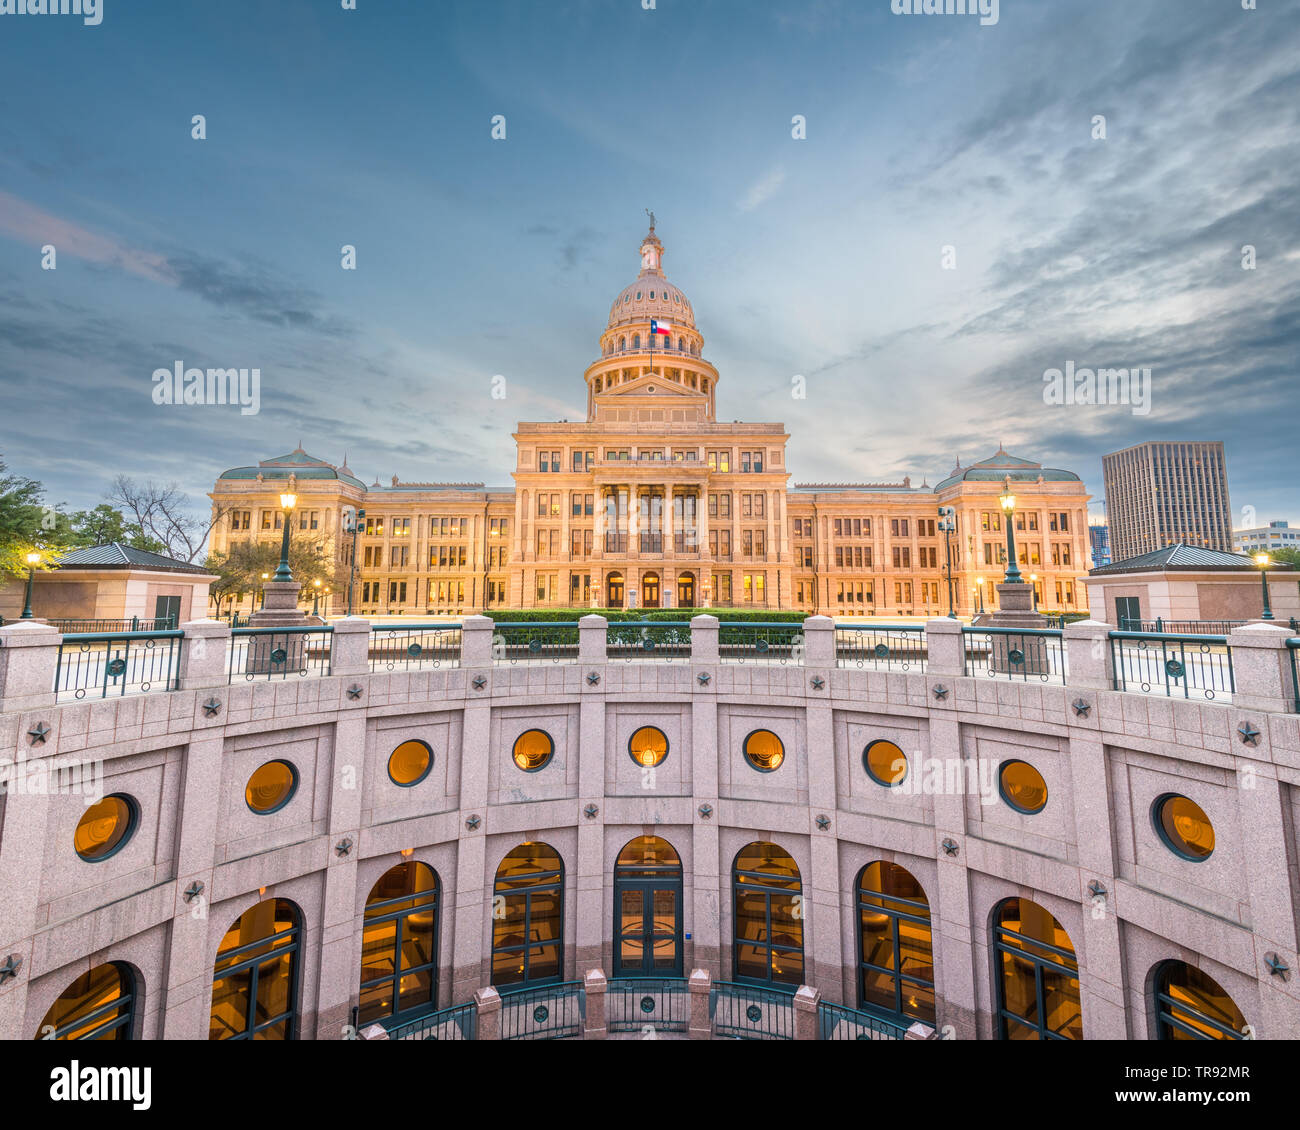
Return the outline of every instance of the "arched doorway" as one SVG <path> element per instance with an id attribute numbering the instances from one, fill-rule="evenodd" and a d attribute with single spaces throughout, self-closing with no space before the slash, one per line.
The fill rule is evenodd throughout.
<path id="1" fill-rule="evenodd" d="M 890 862 L 879 861 L 868 864 L 859 874 L 857 888 L 859 931 L 859 968 L 858 987 L 859 1007 L 885 1013 L 902 1021 L 920 1020 L 932 1026 L 935 1021 L 935 993 L 930 908 L 923 888 L 907 870 Z"/>
<path id="2" fill-rule="evenodd" d="M 518 845 L 503 860 L 496 873 L 493 907 L 492 984 L 496 986 L 533 986 L 560 982 L 563 970 L 563 864 L 556 850 L 544 843 L 531 842 Z"/>
<path id="3" fill-rule="evenodd" d="M 997 1005 L 997 1036 L 1003 1040 L 1083 1039 L 1077 957 L 1071 940 L 1061 925 L 1046 909 L 1029 899 L 1009 898 L 995 907 L 992 929 Z"/>
<path id="4" fill-rule="evenodd" d="M 682 924 L 683 871 L 679 855 L 667 841 L 653 836 L 640 836 L 626 844 L 617 857 L 614 878 L 614 976 L 623 978 L 640 977 L 683 977 Z"/>
<path id="5" fill-rule="evenodd" d="M 398 1023 L 436 1009 L 439 881 L 435 870 L 422 862 L 408 862 L 395 866 L 383 874 L 371 890 L 364 909 L 358 1021 L 361 1026 L 383 1019 Z"/>
<path id="6" fill-rule="evenodd" d="M 677 582 L 677 599 L 678 607 L 685 608 L 694 607 L 696 599 L 695 594 L 695 576 L 689 572 L 684 572 L 679 575 Z"/>
<path id="7" fill-rule="evenodd" d="M 250 908 L 233 923 L 221 942 L 215 959 L 209 1040 L 289 1040 L 295 1038 L 301 916 L 297 906 L 285 899 L 267 899 Z"/>
<path id="8" fill-rule="evenodd" d="M 794 861 L 784 850 L 769 842 L 753 842 L 737 853 L 733 867 L 733 976 L 735 980 L 778 986 L 798 987 L 803 981 L 803 913 L 800 873 Z"/>
<path id="9" fill-rule="evenodd" d="M 99 965 L 73 980 L 47 1011 L 35 1035 L 35 1039 L 69 1040 L 124 1041 L 133 1039 L 137 997 L 135 977 L 130 968 L 121 963 L 113 962 Z"/>
<path id="10" fill-rule="evenodd" d="M 622 573 L 616 571 L 608 574 L 606 582 L 606 608 L 622 608 L 624 604 L 624 578 Z"/>
<path id="11" fill-rule="evenodd" d="M 1182 961 L 1168 960 L 1157 968 L 1153 984 L 1157 1019 L 1157 1039 L 1182 1041 L 1195 1040 L 1241 1040 L 1246 1038 L 1246 1019 L 1227 992 L 1208 974 Z"/>
<path id="12" fill-rule="evenodd" d="M 660 578 L 658 572 L 648 572 L 642 576 L 642 592 L 641 607 L 646 608 L 658 608 L 660 604 Z"/>

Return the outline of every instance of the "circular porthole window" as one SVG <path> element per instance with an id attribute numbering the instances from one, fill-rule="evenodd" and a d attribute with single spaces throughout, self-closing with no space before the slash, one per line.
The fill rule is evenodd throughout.
<path id="1" fill-rule="evenodd" d="M 287 805 L 296 792 L 298 781 L 297 771 L 290 763 L 280 760 L 273 760 L 262 765 L 251 775 L 246 785 L 245 796 L 248 807 L 257 814 L 272 814 Z"/>
<path id="2" fill-rule="evenodd" d="M 1024 814 L 1035 814 L 1042 811 L 1048 800 L 1048 790 L 1044 778 L 1034 767 L 1023 761 L 1012 760 L 1002 763 L 999 772 L 999 790 L 1004 801 L 1013 809 Z"/>
<path id="3" fill-rule="evenodd" d="M 1215 835 L 1211 821 L 1201 807 L 1185 796 L 1178 794 L 1165 794 L 1157 799 L 1152 808 L 1154 824 L 1163 841 L 1174 853 L 1189 861 L 1202 862 L 1211 855 L 1215 846 Z"/>
<path id="4" fill-rule="evenodd" d="M 102 862 L 116 853 L 128 842 L 138 823 L 138 808 L 134 799 L 123 794 L 111 794 L 86 809 L 78 823 L 74 835 L 74 845 L 77 855 L 85 862 Z"/>
<path id="5" fill-rule="evenodd" d="M 668 753 L 668 740 L 665 734 L 656 727 L 646 726 L 636 730 L 630 738 L 628 746 L 630 756 L 635 763 L 642 767 L 656 767 L 664 761 Z"/>
<path id="6" fill-rule="evenodd" d="M 864 767 L 871 778 L 879 784 L 888 787 L 896 786 L 903 781 L 907 774 L 908 768 L 906 757 L 898 746 L 890 740 L 880 739 L 868 744 L 862 755 Z"/>
<path id="7" fill-rule="evenodd" d="M 549 734 L 539 729 L 533 729 L 525 732 L 517 738 L 512 751 L 513 760 L 520 769 L 526 772 L 535 772 L 546 766 L 554 755 L 554 742 Z"/>
<path id="8" fill-rule="evenodd" d="M 762 772 L 773 772 L 783 763 L 785 754 L 782 742 L 773 732 L 765 730 L 757 730 L 752 732 L 745 738 L 743 746 L 744 755 L 751 766 Z"/>
<path id="9" fill-rule="evenodd" d="M 401 787 L 412 787 L 424 779 L 432 768 L 434 757 L 431 749 L 423 740 L 411 739 L 400 744 L 392 753 L 388 761 L 388 773 L 392 782 Z"/>

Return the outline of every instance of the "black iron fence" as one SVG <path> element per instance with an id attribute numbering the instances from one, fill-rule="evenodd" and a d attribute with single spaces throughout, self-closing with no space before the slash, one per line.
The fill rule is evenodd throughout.
<path id="1" fill-rule="evenodd" d="M 403 625 L 399 627 L 375 626 L 371 629 L 368 653 L 370 672 L 388 672 L 443 668 L 459 666 L 462 630 L 460 624 L 433 623 L 429 624 Z"/>
<path id="2" fill-rule="evenodd" d="M 798 622 L 772 623 L 741 622 L 720 622 L 718 639 L 719 659 L 720 663 L 743 663 L 802 664 L 804 652 L 804 635 L 803 624 Z"/>
<path id="3" fill-rule="evenodd" d="M 818 1040 L 901 1040 L 905 1038 L 907 1026 L 865 1012 L 829 1002 L 821 1001 L 818 1007 Z"/>
<path id="4" fill-rule="evenodd" d="M 1190 698 L 1194 691 L 1209 700 L 1234 693 L 1235 683 L 1231 653 L 1226 636 L 1159 634 L 1116 631 L 1109 633 L 1113 666 L 1113 687 L 1119 691 L 1138 691 Z"/>
<path id="5" fill-rule="evenodd" d="M 925 672 L 928 652 L 924 625 L 836 625 L 835 629 L 836 662 L 838 666 L 866 669 Z"/>
<path id="6" fill-rule="evenodd" d="M 690 1017 L 690 1003 L 688 982 L 682 978 L 638 978 L 634 979 L 616 979 L 609 982 L 606 995 L 606 1025 L 609 1032 L 643 1032 L 650 1029 L 660 1032 L 688 1032 Z"/>
<path id="7" fill-rule="evenodd" d="M 963 627 L 964 673 L 969 676 L 983 675 L 992 678 L 1026 681 L 1036 679 L 1042 682 L 1065 682 L 1066 666 L 1063 631 L 1055 629 L 1026 629 L 983 627 Z"/>
<path id="8" fill-rule="evenodd" d="M 385 1025 L 390 1040 L 474 1041 L 477 1036 L 477 1006 L 471 1002 L 431 1013 L 410 1021 L 394 1025 Z"/>
<path id="9" fill-rule="evenodd" d="M 539 988 L 501 991 L 501 1040 L 550 1040 L 583 1036 L 585 1016 L 585 987 L 583 981 L 572 981 Z"/>
<path id="10" fill-rule="evenodd" d="M 495 665 L 516 665 L 522 663 L 577 663 L 579 656 L 579 624 L 575 621 L 570 623 L 526 622 L 496 623 L 493 629 L 492 655 Z"/>
<path id="11" fill-rule="evenodd" d="M 790 991 L 728 982 L 714 982 L 710 994 L 710 1015 L 715 1036 L 754 1040 L 793 1040 L 795 1035 L 794 1024 L 793 987 Z"/>
<path id="12" fill-rule="evenodd" d="M 1290 667 L 1292 679 L 1293 707 L 1295 712 L 1300 713 L 1300 661 L 1300 638 L 1293 638 L 1286 641 L 1290 659 Z"/>
<path id="13" fill-rule="evenodd" d="M 180 663 L 184 638 L 182 631 L 173 630 L 160 632 L 72 633 L 63 635 L 58 648 L 54 686 L 56 701 L 79 700 L 153 691 L 171 691 L 179 688 Z"/>
<path id="14" fill-rule="evenodd" d="M 639 660 L 688 660 L 691 655 L 691 628 L 689 622 L 655 621 L 615 621 L 608 625 L 606 633 L 606 658 L 628 661 Z"/>
<path id="15" fill-rule="evenodd" d="M 307 627 L 261 628 L 233 628 L 229 649 L 228 683 L 233 683 L 240 677 L 246 681 L 284 679 L 290 677 L 329 676 L 331 669 L 332 627 Z"/>
<path id="16" fill-rule="evenodd" d="M 175 617 L 142 618 L 134 617 L 127 619 L 51 619 L 47 622 L 64 634 L 93 633 L 125 633 L 174 631 L 179 627 Z"/>

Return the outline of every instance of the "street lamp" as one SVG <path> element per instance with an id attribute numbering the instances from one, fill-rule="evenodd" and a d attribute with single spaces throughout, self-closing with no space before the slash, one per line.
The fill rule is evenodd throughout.
<path id="1" fill-rule="evenodd" d="M 977 591 L 978 595 L 978 607 L 977 611 L 979 615 L 983 615 L 985 611 L 983 597 L 983 588 L 985 580 L 982 576 L 976 578 Z"/>
<path id="2" fill-rule="evenodd" d="M 949 609 L 948 617 L 957 619 L 954 609 L 954 590 L 952 572 L 951 535 L 956 529 L 955 508 L 951 507 L 939 507 L 940 520 L 938 528 L 945 533 L 946 555 L 946 574 Z"/>
<path id="3" fill-rule="evenodd" d="M 1030 575 L 1030 580 L 1033 591 L 1033 608 L 1036 613 L 1038 610 L 1037 582 L 1038 578 L 1036 573 Z"/>
<path id="4" fill-rule="evenodd" d="M 265 597 L 265 584 L 270 578 L 270 574 L 266 572 L 262 572 L 261 577 L 263 584 L 260 591 L 261 601 L 260 607 L 264 609 Z"/>
<path id="5" fill-rule="evenodd" d="M 1266 552 L 1262 552 L 1255 555 L 1255 562 L 1260 566 L 1263 604 L 1262 620 L 1273 620 L 1274 616 L 1271 607 L 1267 582 L 1266 572 L 1270 565 L 1270 555 Z"/>
<path id="6" fill-rule="evenodd" d="M 281 558 L 274 577 L 276 582 L 292 582 L 293 578 L 288 559 L 290 535 L 290 525 L 292 513 L 296 503 L 296 495 L 292 493 L 281 493 L 280 498 L 281 505 L 284 512 L 284 525 L 281 549 Z"/>
<path id="7" fill-rule="evenodd" d="M 25 596 L 25 605 L 20 618 L 25 619 L 33 618 L 32 601 L 32 594 L 34 571 L 35 567 L 40 561 L 40 552 L 28 552 L 25 559 L 29 567 Z"/>
<path id="8" fill-rule="evenodd" d="M 1021 583 L 1021 575 L 1017 565 L 1014 540 L 1013 521 L 1015 502 L 1015 496 L 1010 492 L 1008 483 L 1008 490 L 998 498 L 1006 517 L 1007 550 L 1008 564 L 1003 583 Z"/>
<path id="9" fill-rule="evenodd" d="M 350 566 L 348 590 L 347 616 L 353 616 L 353 603 L 356 554 L 356 541 L 358 532 L 366 513 L 364 509 L 358 509 L 354 513 L 346 532 L 350 532 L 352 536 L 352 548 L 350 560 Z"/>
<path id="10" fill-rule="evenodd" d="M 322 581 L 316 578 L 313 582 L 314 591 L 313 594 L 313 616 L 318 615 L 318 611 L 320 592 Z"/>

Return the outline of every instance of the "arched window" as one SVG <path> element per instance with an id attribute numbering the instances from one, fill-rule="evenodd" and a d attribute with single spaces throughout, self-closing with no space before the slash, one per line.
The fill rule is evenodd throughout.
<path id="1" fill-rule="evenodd" d="M 595 382 L 595 387 L 594 391 L 598 393 L 602 391 L 602 378 L 597 378 Z"/>
<path id="2" fill-rule="evenodd" d="M 441 884 L 435 871 L 423 862 L 406 862 L 386 871 L 371 890 L 364 908 L 359 1018 L 360 1025 L 390 1018 L 397 1023 L 437 1009 L 438 904 Z"/>
<path id="3" fill-rule="evenodd" d="M 749 981 L 775 986 L 787 985 L 796 987 L 803 983 L 803 912 L 800 874 L 794 860 L 778 846 L 768 842 L 754 842 L 742 849 L 735 858 L 733 869 L 733 976 L 738 981 Z"/>
<path id="4" fill-rule="evenodd" d="M 859 962 L 858 994 L 860 1007 L 880 1011 L 904 1020 L 919 1020 L 933 1026 L 935 1019 L 934 976 L 930 908 L 923 888 L 907 870 L 890 862 L 876 861 L 863 868 L 858 877 Z"/>
<path id="5" fill-rule="evenodd" d="M 683 871 L 680 858 L 670 843 L 658 837 L 640 836 L 626 844 L 617 857 L 614 878 L 615 977 L 679 977 L 683 975 L 682 924 Z"/>
<path id="6" fill-rule="evenodd" d="M 559 982 L 563 968 L 563 865 L 557 852 L 545 843 L 524 843 L 512 850 L 503 860 L 496 874 L 493 908 L 492 981 L 493 986 L 538 985 Z"/>
<path id="7" fill-rule="evenodd" d="M 618 347 L 621 352 L 626 350 L 626 337 L 620 337 Z"/>
<path id="8" fill-rule="evenodd" d="M 127 965 L 114 962 L 99 965 L 73 980 L 47 1011 L 35 1035 L 35 1039 L 125 1041 L 133 1038 L 137 995 L 134 975 Z"/>
<path id="9" fill-rule="evenodd" d="M 295 904 L 283 899 L 266 899 L 248 910 L 232 924 L 219 946 L 215 962 L 209 1040 L 287 1040 L 295 1038 L 301 914 Z"/>
<path id="10" fill-rule="evenodd" d="M 998 1038 L 1008 1040 L 1083 1039 L 1077 958 L 1071 940 L 1058 921 L 1044 908 L 1028 899 L 1010 898 L 999 904 L 994 913 L 992 932 L 998 1012 Z"/>
<path id="11" fill-rule="evenodd" d="M 678 346 L 678 352 L 685 352 L 686 348 L 686 342 L 684 338 L 679 337 Z"/>
<path id="12" fill-rule="evenodd" d="M 701 380 L 701 391 L 708 394 L 709 388 L 709 383 L 706 378 Z"/>
<path id="13" fill-rule="evenodd" d="M 1157 967 L 1153 985 L 1157 1020 L 1157 1040 L 1241 1040 L 1245 1038 L 1246 1019 L 1232 999 L 1215 980 L 1202 971 L 1182 961 L 1169 960 Z"/>
<path id="14" fill-rule="evenodd" d="M 639 333 L 633 335 L 632 342 L 632 347 L 634 350 L 640 348 L 640 337 Z"/>

